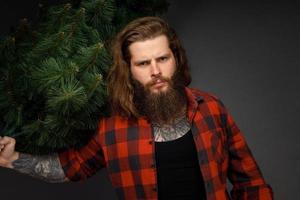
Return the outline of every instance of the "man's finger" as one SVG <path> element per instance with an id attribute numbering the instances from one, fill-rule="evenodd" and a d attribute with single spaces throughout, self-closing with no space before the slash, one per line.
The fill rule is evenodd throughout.
<path id="1" fill-rule="evenodd" d="M 5 146 L 6 145 L 0 144 L 0 154 L 2 152 Z"/>
<path id="2" fill-rule="evenodd" d="M 6 145 L 12 142 L 12 139 L 8 137 L 4 136 L 6 137 L 2 137 L 0 140 L 0 145 Z"/>

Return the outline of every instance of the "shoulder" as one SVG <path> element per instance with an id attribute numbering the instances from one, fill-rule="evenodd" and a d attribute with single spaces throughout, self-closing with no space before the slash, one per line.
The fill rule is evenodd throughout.
<path id="1" fill-rule="evenodd" d="M 197 100 L 201 100 L 205 102 L 212 102 L 221 103 L 223 106 L 223 104 L 219 97 L 214 94 L 210 92 L 204 91 L 199 89 L 193 88 L 188 88 L 188 89 L 194 97 Z"/>
<path id="2" fill-rule="evenodd" d="M 112 115 L 114 116 L 106 117 L 99 119 L 98 128 L 98 132 L 103 133 L 111 132 L 114 131 L 127 129 L 137 127 L 137 126 L 143 124 L 140 122 L 144 120 L 124 117 L 117 115 Z"/>
<path id="3" fill-rule="evenodd" d="M 226 115 L 228 111 L 227 110 L 226 106 L 225 106 L 220 98 L 214 94 L 210 92 L 208 92 L 201 90 L 193 88 L 187 88 L 188 94 L 190 100 L 189 101 L 191 104 L 191 96 L 197 101 L 193 101 L 199 106 L 197 106 L 197 109 L 202 112 L 205 112 L 207 115 L 214 116 Z"/>

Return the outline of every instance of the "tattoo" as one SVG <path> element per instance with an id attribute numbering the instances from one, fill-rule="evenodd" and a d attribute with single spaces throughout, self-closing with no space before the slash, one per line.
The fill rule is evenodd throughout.
<path id="1" fill-rule="evenodd" d="M 174 121 L 174 123 L 170 125 L 165 125 L 153 124 L 154 134 L 154 140 L 157 142 L 162 142 L 174 140 L 179 138 L 186 134 L 190 129 L 190 124 L 187 119 L 185 115 L 180 118 Z"/>
<path id="2" fill-rule="evenodd" d="M 67 181 L 67 179 L 65 175 L 61 165 L 57 154 L 51 155 L 39 156 L 35 156 L 27 154 L 20 153 L 19 158 L 12 163 L 14 169 L 17 171 L 48 182 L 57 183 Z"/>

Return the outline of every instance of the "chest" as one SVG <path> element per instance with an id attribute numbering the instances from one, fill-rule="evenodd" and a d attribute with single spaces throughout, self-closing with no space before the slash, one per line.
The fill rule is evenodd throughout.
<path id="1" fill-rule="evenodd" d="M 122 166 L 126 169 L 137 169 L 153 165 L 153 161 L 155 157 L 155 144 L 153 127 L 145 121 L 142 122 L 132 123 L 131 126 L 127 126 L 123 128 L 113 129 L 100 136 L 100 142 L 104 153 L 105 159 L 109 166 L 119 171 Z M 226 156 L 226 134 L 224 134 L 224 129 L 214 118 L 206 119 L 196 114 L 191 124 L 191 131 L 198 156 L 199 162 L 203 164 L 207 163 L 211 160 L 215 160 L 217 162 L 222 162 Z"/>

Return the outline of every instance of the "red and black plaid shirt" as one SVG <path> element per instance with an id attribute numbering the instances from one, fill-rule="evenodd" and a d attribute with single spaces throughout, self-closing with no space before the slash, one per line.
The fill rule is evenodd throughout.
<path id="1" fill-rule="evenodd" d="M 271 187 L 267 185 L 250 151 L 242 134 L 223 104 L 215 97 L 207 93 L 197 90 L 185 88 L 188 98 L 188 110 L 187 114 L 188 118 L 191 123 L 191 128 L 197 151 L 200 168 L 204 180 L 207 199 L 212 200 L 221 200 L 230 199 L 229 195 L 226 189 L 226 181 L 227 177 L 233 185 L 230 198 L 235 199 L 250 200 L 257 199 L 266 200 L 273 199 L 273 195 Z M 59 154 L 60 160 L 66 175 L 70 180 L 75 181 L 86 179 L 103 167 L 107 168 L 110 179 L 119 199 L 133 200 L 136 199 L 157 199 L 157 178 L 156 173 L 153 130 L 150 123 L 144 118 L 136 120 L 116 116 L 108 118 L 100 119 L 98 133 L 91 139 L 87 145 L 78 150 L 69 150 Z"/>

